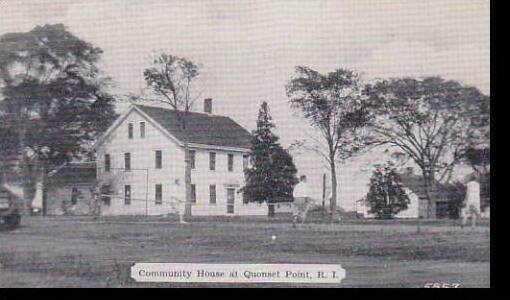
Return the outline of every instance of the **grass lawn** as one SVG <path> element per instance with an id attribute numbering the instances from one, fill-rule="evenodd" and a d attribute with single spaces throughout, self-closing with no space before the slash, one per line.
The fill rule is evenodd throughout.
<path id="1" fill-rule="evenodd" d="M 264 218 L 245 218 L 214 220 L 210 218 L 196 218 L 188 224 L 179 224 L 174 220 L 155 218 L 102 218 L 97 220 L 87 217 L 27 217 L 22 220 L 22 227 L 15 230 L 0 232 L 0 287 L 203 287 L 224 287 L 228 284 L 135 283 L 130 279 L 129 268 L 135 262 L 274 263 L 328 263 L 341 264 L 346 271 L 346 277 L 340 285 L 315 285 L 322 287 L 422 287 L 429 282 L 458 283 L 462 287 L 490 287 L 490 231 L 488 221 L 484 222 L 474 230 L 470 228 L 461 229 L 451 221 L 421 221 L 419 234 L 415 220 L 346 220 L 339 224 L 322 224 L 313 220 L 294 229 L 286 220 L 279 218 L 269 221 Z M 245 284 L 236 286 L 262 287 L 288 287 L 290 284 Z M 272 235 L 276 235 L 276 241 L 271 240 Z"/>

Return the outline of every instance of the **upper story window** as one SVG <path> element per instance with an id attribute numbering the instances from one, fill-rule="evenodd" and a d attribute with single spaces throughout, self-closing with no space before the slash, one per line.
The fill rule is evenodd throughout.
<path id="1" fill-rule="evenodd" d="M 234 155 L 230 153 L 228 155 L 228 171 L 231 172 L 233 171 L 234 165 Z"/>
<path id="2" fill-rule="evenodd" d="M 189 150 L 190 167 L 191 169 L 195 169 L 195 158 L 196 154 L 195 150 Z"/>
<path id="3" fill-rule="evenodd" d="M 129 139 L 133 139 L 133 123 L 128 123 L 128 137 Z"/>
<path id="4" fill-rule="evenodd" d="M 155 204 L 159 205 L 162 204 L 162 184 L 156 184 L 155 187 Z"/>
<path id="5" fill-rule="evenodd" d="M 157 169 L 161 169 L 162 167 L 162 151 L 160 150 L 156 150 L 155 153 L 155 168 Z"/>
<path id="6" fill-rule="evenodd" d="M 124 192 L 124 204 L 126 205 L 130 205 L 131 203 L 131 186 L 129 185 L 125 185 Z"/>
<path id="7" fill-rule="evenodd" d="M 110 154 L 105 154 L 104 157 L 104 168 L 105 172 L 109 172 L 111 168 L 111 159 Z"/>
<path id="8" fill-rule="evenodd" d="M 146 133 L 145 122 L 143 121 L 139 123 L 140 129 L 140 138 L 145 138 Z"/>
<path id="9" fill-rule="evenodd" d="M 249 166 L 249 158 L 248 154 L 244 154 L 243 157 L 243 170 L 247 170 Z"/>
<path id="10" fill-rule="evenodd" d="M 124 154 L 125 170 L 127 171 L 131 170 L 131 158 L 130 153 L 126 153 Z"/>
<path id="11" fill-rule="evenodd" d="M 216 160 L 216 153 L 214 152 L 210 152 L 209 155 L 209 169 L 211 170 L 215 170 Z"/>

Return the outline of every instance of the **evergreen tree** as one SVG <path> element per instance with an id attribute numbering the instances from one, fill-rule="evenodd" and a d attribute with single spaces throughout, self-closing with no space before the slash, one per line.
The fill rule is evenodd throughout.
<path id="1" fill-rule="evenodd" d="M 377 165 L 370 180 L 370 186 L 369 191 L 366 196 L 366 200 L 370 207 L 369 213 L 375 214 L 377 218 L 385 219 L 392 218 L 401 211 L 407 209 L 410 200 L 404 190 L 397 171 L 391 163 L 386 163 L 385 165 Z"/>
<path id="2" fill-rule="evenodd" d="M 245 202 L 268 203 L 268 216 L 274 216 L 274 203 L 292 201 L 293 188 L 297 184 L 298 180 L 296 176 L 297 170 L 293 162 L 292 157 L 278 142 L 279 138 L 271 131 L 275 126 L 269 113 L 269 108 L 266 102 L 263 102 L 259 111 L 257 123 L 257 129 L 253 131 L 253 135 L 250 158 L 251 166 L 245 170 L 246 180 L 246 184 L 242 190 Z"/>

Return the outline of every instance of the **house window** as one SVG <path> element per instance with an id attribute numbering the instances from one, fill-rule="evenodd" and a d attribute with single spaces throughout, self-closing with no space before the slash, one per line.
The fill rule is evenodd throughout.
<path id="1" fill-rule="evenodd" d="M 228 171 L 231 172 L 233 171 L 234 163 L 234 155 L 232 154 L 228 154 Z"/>
<path id="2" fill-rule="evenodd" d="M 133 138 L 133 123 L 128 123 L 128 138 L 131 139 Z"/>
<path id="3" fill-rule="evenodd" d="M 216 185 L 211 185 L 209 186 L 210 198 L 210 204 L 216 204 Z"/>
<path id="4" fill-rule="evenodd" d="M 214 152 L 210 152 L 209 155 L 209 166 L 210 170 L 215 170 L 216 157 L 216 153 Z"/>
<path id="5" fill-rule="evenodd" d="M 162 167 L 162 151 L 160 150 L 156 150 L 155 153 L 155 168 L 157 169 L 161 169 Z"/>
<path id="6" fill-rule="evenodd" d="M 246 154 L 244 154 L 243 157 L 243 170 L 247 170 L 249 166 L 249 156 Z"/>
<path id="7" fill-rule="evenodd" d="M 71 199 L 71 205 L 76 205 L 78 200 L 79 194 L 79 192 L 77 188 L 75 187 L 72 188 Z"/>
<path id="8" fill-rule="evenodd" d="M 140 133 L 140 138 L 145 138 L 145 121 L 144 123 L 143 121 L 139 123 Z"/>
<path id="9" fill-rule="evenodd" d="M 105 172 L 110 172 L 111 166 L 111 159 L 109 154 L 105 154 L 104 157 L 104 168 Z"/>
<path id="10" fill-rule="evenodd" d="M 195 150 L 189 150 L 190 167 L 191 169 L 195 169 L 195 158 L 196 154 Z"/>
<path id="11" fill-rule="evenodd" d="M 124 190 L 124 204 L 126 205 L 130 205 L 131 203 L 131 186 L 129 185 L 125 185 Z"/>
<path id="12" fill-rule="evenodd" d="M 125 170 L 127 171 L 131 170 L 131 158 L 130 153 L 126 153 L 124 154 L 125 166 Z"/>
<path id="13" fill-rule="evenodd" d="M 160 205 L 162 204 L 162 184 L 156 184 L 155 187 L 155 204 Z"/>
<path id="14" fill-rule="evenodd" d="M 192 203 L 196 203 L 196 186 L 195 184 L 191 184 L 191 198 L 190 200 Z"/>

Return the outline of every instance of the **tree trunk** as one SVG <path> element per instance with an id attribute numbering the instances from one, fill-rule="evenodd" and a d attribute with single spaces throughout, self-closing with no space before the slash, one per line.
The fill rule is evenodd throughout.
<path id="1" fill-rule="evenodd" d="M 20 182 L 17 184 L 21 184 L 23 193 L 22 206 L 21 205 L 22 214 L 28 215 L 32 194 L 32 186 L 30 178 L 31 174 L 30 171 L 29 160 L 26 154 L 26 150 L 22 150 L 21 174 Z"/>
<path id="2" fill-rule="evenodd" d="M 330 205 L 331 217 L 330 221 L 334 223 L 337 219 L 337 184 L 336 171 L 334 157 L 330 159 L 331 177 L 331 196 Z"/>
<path id="3" fill-rule="evenodd" d="M 268 217 L 273 218 L 275 215 L 275 207 L 274 203 L 268 203 Z"/>
<path id="4" fill-rule="evenodd" d="M 22 205 L 21 203 L 22 214 L 29 214 L 30 210 L 31 202 L 33 194 L 32 193 L 33 186 L 32 185 L 32 176 L 29 164 L 30 162 L 27 151 L 26 136 L 26 115 L 23 111 L 22 107 L 18 113 L 16 125 L 18 136 L 18 150 L 21 155 L 21 161 L 19 165 L 18 175 L 16 179 L 16 183 L 22 187 L 23 194 Z M 21 178 L 18 176 L 21 175 Z"/>
<path id="5" fill-rule="evenodd" d="M 325 207 L 326 189 L 326 175 L 324 172 L 323 176 L 322 189 L 322 217 L 324 221 L 325 215 Z"/>
<path id="6" fill-rule="evenodd" d="M 42 196 L 41 211 L 41 215 L 44 216 L 46 215 L 47 205 L 47 198 L 46 183 L 47 179 L 46 178 L 47 168 L 46 164 L 43 164 L 42 169 L 41 179 L 42 191 Z"/>
<path id="7" fill-rule="evenodd" d="M 434 190 L 435 186 L 435 181 L 434 174 L 432 171 L 428 170 L 424 170 L 423 172 L 425 188 L 425 191 L 427 199 L 427 212 L 426 217 L 429 218 L 433 218 L 433 214 L 432 207 L 435 200 L 435 198 L 433 195 L 432 191 Z"/>

